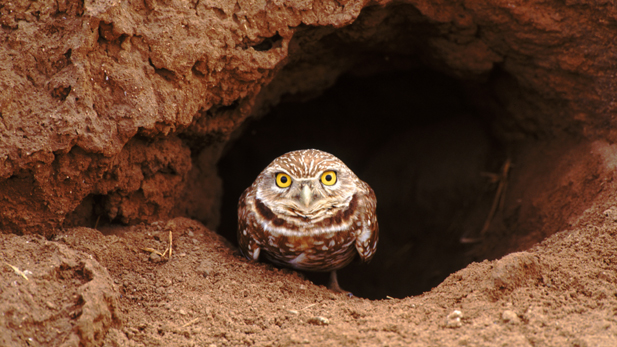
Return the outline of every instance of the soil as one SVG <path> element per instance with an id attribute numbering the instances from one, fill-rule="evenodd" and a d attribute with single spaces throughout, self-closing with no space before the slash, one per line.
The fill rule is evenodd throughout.
<path id="1" fill-rule="evenodd" d="M 513 253 L 498 260 L 475 263 L 452 274 L 436 288 L 421 295 L 399 299 L 369 300 L 332 292 L 307 280 L 299 273 L 245 260 L 223 239 L 198 222 L 184 218 L 144 225 L 111 228 L 103 231 L 82 227 L 65 230 L 51 242 L 36 236 L 2 235 L 0 253 L 5 265 L 0 273 L 3 286 L 0 303 L 2 344 L 8 346 L 79 345 L 130 346 L 239 346 L 341 345 L 544 346 L 614 346 L 617 342 L 617 270 L 617 207 L 597 207 L 587 210 L 575 228 L 558 233 L 526 251 Z M 173 244 L 172 257 L 161 257 L 145 248 L 163 251 L 168 248 L 170 231 Z M 8 263 L 23 272 L 24 277 L 7 265 Z"/>
<path id="2" fill-rule="evenodd" d="M 305 1 L 146 1 L 14 0 L 0 5 L 0 346 L 205 346 L 270 345 L 617 346 L 617 179 L 617 110 L 615 5 L 611 2 L 490 1 L 486 2 L 327 0 Z M 235 250 L 233 218 L 238 189 L 244 189 L 268 162 L 285 151 L 313 147 L 334 152 L 376 189 L 382 236 L 375 260 L 366 267 L 350 266 L 340 272 L 341 285 L 357 294 L 350 297 L 328 291 L 319 277 L 243 260 Z M 334 97 L 318 106 L 287 108 L 281 102 L 313 100 L 333 85 Z M 481 231 L 499 184 L 508 186 L 488 229 Z M 247 122 L 263 116 L 266 125 L 258 131 Z M 512 170 L 499 171 L 509 162 Z"/>

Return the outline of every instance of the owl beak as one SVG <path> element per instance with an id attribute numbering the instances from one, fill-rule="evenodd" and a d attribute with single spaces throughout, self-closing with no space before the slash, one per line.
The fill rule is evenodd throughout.
<path id="1" fill-rule="evenodd" d="M 306 207 L 309 207 L 312 201 L 312 192 L 309 186 L 305 184 L 302 188 L 300 195 L 300 199 L 301 203 Z"/>

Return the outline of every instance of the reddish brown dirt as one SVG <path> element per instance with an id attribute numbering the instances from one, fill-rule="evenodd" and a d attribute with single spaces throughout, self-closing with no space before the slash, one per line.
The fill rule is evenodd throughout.
<path id="1" fill-rule="evenodd" d="M 122 346 L 183 345 L 426 345 L 617 346 L 617 255 L 616 158 L 616 30 L 617 10 L 612 2 L 490 1 L 486 2 L 327 0 L 305 1 L 143 1 L 17 0 L 0 2 L 0 345 Z M 510 157 L 514 164 L 504 208 L 498 212 L 490 232 L 464 257 L 501 259 L 476 263 L 454 273 L 430 292 L 401 299 L 373 301 L 336 295 L 293 272 L 243 260 L 213 232 L 219 224 L 222 186 L 215 167 L 231 138 L 236 136 L 247 118 L 262 115 L 284 98 L 307 99 L 325 91 L 343 74 L 370 75 L 418 68 L 435 70 L 452 77 L 465 87 L 460 93 L 473 109 L 471 116 L 486 129 L 469 149 L 454 141 L 445 153 L 429 141 L 430 160 L 416 154 L 417 163 L 400 157 L 424 142 L 409 142 L 383 132 L 368 161 L 378 163 L 389 154 L 396 154 L 384 166 L 402 161 L 409 168 L 445 167 L 450 176 L 437 180 L 426 206 L 438 206 L 442 195 L 453 197 L 457 187 L 478 180 L 476 173 L 488 168 L 474 155 L 495 140 L 505 148 L 501 156 L 486 155 L 495 163 Z M 430 244 L 417 242 L 425 258 L 373 285 L 385 290 L 415 270 L 448 261 L 432 253 Z M 394 264 L 409 264 L 413 252 L 392 252 L 406 230 L 395 226 L 386 229 L 381 254 Z M 480 201 L 447 239 L 454 243 L 468 229 L 476 233 L 486 214 L 486 201 Z M 174 234 L 174 258 L 161 260 L 141 249 L 165 249 L 169 230 Z M 416 135 L 428 119 L 414 117 L 417 109 L 400 106 L 415 128 L 401 130 Z M 375 186 L 389 184 L 380 172 L 366 170 Z M 376 112 L 364 134 L 372 135 L 383 114 Z M 409 208 L 414 195 L 402 195 L 397 203 Z M 353 123 L 357 112 L 341 114 L 341 122 Z M 381 268 L 369 266 L 366 275 L 381 275 Z M 439 243 L 446 234 L 421 239 Z M 273 140 L 256 148 L 280 146 Z M 353 276 L 356 282 L 366 281 L 361 272 Z M 466 137 L 472 132 L 445 132 Z M 431 131 L 445 131 L 433 122 Z M 365 152 L 348 145 L 346 151 Z M 434 178 L 429 170 L 419 176 Z"/>
<path id="2" fill-rule="evenodd" d="M 178 346 L 193 345 L 216 346 L 364 345 L 529 346 L 614 346 L 617 342 L 617 271 L 617 206 L 604 210 L 598 206 L 588 210 L 576 228 L 558 233 L 526 252 L 513 253 L 497 261 L 476 263 L 451 275 L 438 287 L 420 296 L 399 299 L 372 301 L 333 293 L 304 279 L 296 273 L 246 261 L 216 235 L 197 222 L 186 219 L 175 219 L 168 222 L 113 229 L 114 235 L 105 235 L 96 230 L 85 228 L 67 229 L 52 242 L 35 237 L 2 236 L 1 259 L 27 273 L 28 281 L 5 265 L 0 273 L 3 283 L 7 283 L 2 292 L 0 330 L 4 345 L 21 346 L 34 345 L 90 345 L 104 337 L 105 346 Z M 148 247 L 161 251 L 168 248 L 168 231 L 173 233 L 174 254 L 170 261 L 141 250 Z M 96 297 L 79 297 L 86 285 L 96 292 Z M 82 278 L 84 266 L 96 268 L 88 278 Z M 118 318 L 112 322 L 110 308 Z M 86 314 L 86 305 L 95 313 Z"/>
<path id="3" fill-rule="evenodd" d="M 85 345 L 100 345 L 111 326 L 118 326 L 118 317 L 120 311 L 118 290 L 106 269 L 89 254 L 76 250 L 58 242 L 51 242 L 39 237 L 29 237 L 3 236 L 1 243 L 0 255 L 3 268 L 1 278 L 3 285 L 0 292 L 2 317 L 0 321 L 0 343 L 4 346 L 64 345 L 68 346 Z"/>
<path id="4" fill-rule="evenodd" d="M 581 206 L 592 205 L 566 221 L 569 227 L 527 250 L 510 254 L 498 260 L 475 263 L 452 274 L 436 288 L 421 295 L 402 299 L 370 300 L 336 294 L 303 278 L 301 274 L 246 260 L 225 240 L 196 221 L 184 218 L 127 227 L 106 227 L 100 231 L 84 227 L 62 230 L 51 242 L 37 236 L 1 235 L 0 257 L 3 261 L 0 279 L 5 285 L 0 293 L 0 334 L 3 345 L 19 346 L 36 345 L 174 346 L 193 345 L 218 346 L 362 345 L 523 346 L 614 346 L 617 342 L 617 208 L 614 195 L 617 146 L 598 141 L 590 145 L 574 146 L 561 162 L 552 162 L 562 170 L 561 181 L 524 179 L 530 185 L 549 185 L 553 194 L 533 196 L 535 204 L 544 205 L 564 192 L 561 187 L 576 184 Z M 493 242 L 494 248 L 523 248 L 525 243 L 512 235 L 501 243 Z M 158 257 L 146 248 L 163 252 L 169 245 L 169 232 L 173 240 L 172 259 Z M 526 234 L 526 239 L 542 237 L 544 228 Z M 596 200 L 587 203 L 584 191 L 591 191 Z M 575 162 L 582 151 L 588 155 L 588 161 Z M 538 155 L 544 159 L 552 150 L 545 147 Z M 535 159 L 536 168 L 543 171 L 541 159 Z M 598 175 L 598 180 L 585 180 L 580 177 Z"/>
<path id="5" fill-rule="evenodd" d="M 425 66 L 466 81 L 480 81 L 480 85 L 469 89 L 468 99 L 484 111 L 496 135 L 505 140 L 572 135 L 615 138 L 615 76 L 616 35 L 610 24 L 617 19 L 617 11 L 611 3 L 596 4 L 494 1 L 484 4 L 424 1 L 397 2 L 356 0 L 340 2 L 332 0 L 269 2 L 186 1 L 106 2 L 93 1 L 17 0 L 0 4 L 0 164 L 0 226 L 4 232 L 53 234 L 53 228 L 72 225 L 95 224 L 96 220 L 133 223 L 177 216 L 195 217 L 211 228 L 217 227 L 221 191 L 214 167 L 223 145 L 248 116 L 262 114 L 287 94 L 301 98 L 320 93 L 346 71 L 362 74 Z"/>

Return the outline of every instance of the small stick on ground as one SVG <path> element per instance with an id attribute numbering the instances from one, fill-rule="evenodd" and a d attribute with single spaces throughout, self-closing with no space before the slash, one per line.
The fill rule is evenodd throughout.
<path id="1" fill-rule="evenodd" d="M 181 328 L 184 328 L 189 326 L 197 322 L 201 318 L 196 318 L 188 322 L 181 326 Z"/>
<path id="2" fill-rule="evenodd" d="M 172 232 L 170 229 L 169 234 L 169 259 L 171 259 L 172 255 L 172 247 L 173 243 L 172 236 Z"/>
<path id="3" fill-rule="evenodd" d="M 491 179 L 495 182 L 499 182 L 493 202 L 489 213 L 480 234 L 481 238 L 487 232 L 490 227 L 491 222 L 494 217 L 495 213 L 503 207 L 505 199 L 505 192 L 507 187 L 508 179 L 508 174 L 511 167 L 511 159 L 507 158 L 501 169 L 501 172 L 498 174 L 488 174 Z"/>
<path id="4" fill-rule="evenodd" d="M 169 234 L 169 247 L 164 251 L 162 256 L 160 257 L 164 257 L 169 252 L 168 259 L 171 259 L 172 255 L 172 251 L 173 241 L 172 236 L 172 232 L 170 229 Z"/>
<path id="5" fill-rule="evenodd" d="M 12 268 L 13 271 L 17 274 L 21 276 L 25 279 L 29 281 L 29 280 L 25 273 L 18 268 L 6 262 L 5 263 L 5 264 Z"/>
<path id="6" fill-rule="evenodd" d="M 154 253 L 162 257 L 164 256 L 164 253 L 162 253 L 152 248 L 145 247 L 147 248 L 142 248 L 143 251 L 151 253 Z"/>
<path id="7" fill-rule="evenodd" d="M 172 231 L 170 229 L 169 234 L 169 247 L 162 253 L 152 248 L 146 247 L 141 249 L 143 250 L 143 251 L 156 254 L 163 258 L 167 255 L 168 255 L 168 260 L 170 260 L 172 256 L 173 239 L 172 235 Z"/>
<path id="8" fill-rule="evenodd" d="M 317 303 L 312 303 L 314 304 L 311 304 L 301 309 L 301 311 L 309 308 L 313 306 L 317 305 Z"/>

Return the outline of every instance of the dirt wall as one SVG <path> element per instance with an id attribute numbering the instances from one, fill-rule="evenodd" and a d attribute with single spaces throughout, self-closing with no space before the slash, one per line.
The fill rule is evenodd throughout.
<path id="1" fill-rule="evenodd" d="M 247 116 L 262 114 L 284 94 L 313 95 L 330 86 L 344 72 L 368 73 L 417 66 L 428 66 L 459 78 L 483 81 L 494 97 L 487 101 L 486 93 L 474 92 L 469 98 L 494 116 L 494 129 L 505 139 L 554 136 L 563 132 L 592 137 L 614 138 L 614 79 L 615 31 L 611 28 L 617 13 L 610 3 L 517 3 L 496 1 L 483 4 L 452 2 L 373 2 L 359 1 L 223 2 L 149 1 L 144 2 L 14 1 L 0 5 L 1 36 L 0 107 L 2 126 L 0 181 L 0 222 L 3 232 L 50 233 L 58 226 L 100 222 L 127 222 L 150 221 L 175 215 L 195 216 L 213 228 L 218 224 L 217 200 L 221 193 L 214 169 L 222 145 Z M 161 159 L 161 147 L 174 153 L 175 158 Z M 205 176 L 208 183 L 193 183 Z M 150 190 L 155 181 L 159 192 Z"/>

